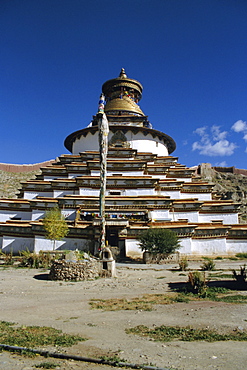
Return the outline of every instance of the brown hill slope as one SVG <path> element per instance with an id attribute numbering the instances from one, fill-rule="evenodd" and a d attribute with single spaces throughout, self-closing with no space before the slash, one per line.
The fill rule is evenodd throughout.
<path id="1" fill-rule="evenodd" d="M 240 204 L 239 222 L 243 223 L 247 223 L 247 202 L 246 198 L 247 192 L 247 181 L 246 170 L 241 170 L 233 168 L 228 168 L 220 167 L 212 168 L 210 164 L 201 164 L 199 171 L 200 177 L 205 180 L 215 183 L 214 191 L 217 198 L 224 200 L 232 200 L 235 202 Z M 198 173 L 198 168 L 196 169 L 197 173 Z"/>
<path id="2" fill-rule="evenodd" d="M 35 174 L 36 175 L 42 172 L 39 170 L 28 172 L 17 172 L 17 173 L 0 170 L 0 198 L 17 198 L 17 196 L 19 192 L 18 190 L 21 186 L 21 181 L 26 181 L 35 178 Z"/>

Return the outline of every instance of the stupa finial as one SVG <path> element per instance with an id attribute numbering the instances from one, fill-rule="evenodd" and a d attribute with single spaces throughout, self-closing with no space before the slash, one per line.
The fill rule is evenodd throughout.
<path id="1" fill-rule="evenodd" d="M 125 70 L 126 69 L 122 68 L 119 76 L 121 78 L 127 78 L 127 76 L 125 72 Z"/>

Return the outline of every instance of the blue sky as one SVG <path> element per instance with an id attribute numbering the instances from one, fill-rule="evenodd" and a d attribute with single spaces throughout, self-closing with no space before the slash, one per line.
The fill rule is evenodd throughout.
<path id="1" fill-rule="evenodd" d="M 0 163 L 36 163 L 51 159 L 67 152 L 63 144 L 65 138 L 71 133 L 87 126 L 96 112 L 102 84 L 107 80 L 118 76 L 121 68 L 125 68 L 128 76 L 141 82 L 144 88 L 140 106 L 155 128 L 171 136 L 177 142 L 177 149 L 173 154 L 179 157 L 179 162 L 190 166 L 205 162 L 215 165 L 234 166 L 247 169 L 247 0 L 103 0 L 0 0 L 0 120 L 1 130 Z"/>

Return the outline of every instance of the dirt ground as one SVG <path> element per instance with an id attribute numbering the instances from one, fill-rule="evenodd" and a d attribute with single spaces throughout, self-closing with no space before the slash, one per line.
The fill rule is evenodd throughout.
<path id="1" fill-rule="evenodd" d="M 29 325 L 50 326 L 72 334 L 79 334 L 89 340 L 62 350 L 66 353 L 86 357 L 98 358 L 103 355 L 111 356 L 115 354 L 131 363 L 142 364 L 147 364 L 167 369 L 220 369 L 224 370 L 241 369 L 247 368 L 247 343 L 230 341 L 209 343 L 205 342 L 187 342 L 175 341 L 163 343 L 154 341 L 149 338 L 126 334 L 125 329 L 143 324 L 149 327 L 164 325 L 181 326 L 204 327 L 226 331 L 231 329 L 247 330 L 247 304 L 233 304 L 218 302 L 205 301 L 164 305 L 156 305 L 153 311 L 107 311 L 91 309 L 89 303 L 90 299 L 125 298 L 139 297 L 145 294 L 160 294 L 170 291 L 171 283 L 186 282 L 187 276 L 182 275 L 175 263 L 162 265 L 117 264 L 117 277 L 78 282 L 58 282 L 47 280 L 47 271 L 42 270 L 28 269 L 0 268 L 0 320 L 14 322 L 20 325 Z M 97 365 L 90 363 L 52 359 L 45 359 L 40 356 L 29 358 L 3 351 L 0 355 L 0 369 L 9 370 L 17 369 L 24 370 L 35 369 L 35 365 L 48 361 L 56 363 L 61 370 L 75 370 L 83 369 L 102 370 L 117 369 L 106 365 Z M 216 261 L 216 269 L 222 269 L 227 273 L 233 268 L 237 269 L 245 262 L 241 261 Z M 189 269 L 199 268 L 200 263 L 189 263 Z M 241 294 L 247 294 L 246 290 Z"/>

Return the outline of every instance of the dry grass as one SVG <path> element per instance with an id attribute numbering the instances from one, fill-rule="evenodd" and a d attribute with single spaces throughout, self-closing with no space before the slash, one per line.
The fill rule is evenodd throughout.
<path id="1" fill-rule="evenodd" d="M 92 309 L 101 309 L 105 311 L 132 310 L 152 311 L 155 305 L 164 305 L 182 302 L 187 303 L 191 301 L 200 301 L 204 300 L 211 301 L 219 301 L 223 302 L 236 304 L 237 303 L 247 303 L 247 296 L 235 291 L 234 292 L 229 289 L 221 288 L 208 288 L 207 293 L 204 297 L 198 295 L 191 292 L 174 292 L 166 294 L 147 294 L 140 297 L 136 297 L 129 299 L 124 298 L 102 299 L 92 299 L 89 303 Z"/>
<path id="2" fill-rule="evenodd" d="M 86 339 L 77 335 L 73 335 L 62 333 L 62 331 L 54 328 L 48 327 L 30 326 L 26 326 L 16 327 L 13 323 L 2 321 L 0 321 L 0 343 L 16 346 L 31 348 L 38 346 L 52 345 L 68 347 Z"/>
<path id="3" fill-rule="evenodd" d="M 170 294 L 147 294 L 141 297 L 136 297 L 128 300 L 124 298 L 103 300 L 104 299 L 92 299 L 90 302 L 91 307 L 94 309 L 102 309 L 106 311 L 129 310 L 138 310 L 149 311 L 153 310 L 153 306 L 161 304 L 161 305 L 174 303 L 177 302 L 188 302 L 192 298 L 188 298 L 178 293 L 172 293 Z"/>
<path id="4" fill-rule="evenodd" d="M 187 327 L 172 327 L 163 325 L 159 327 L 151 328 L 141 325 L 126 330 L 126 334 L 134 334 L 151 338 L 157 341 L 169 341 L 173 340 L 188 341 L 205 341 L 209 342 L 222 341 L 234 340 L 235 341 L 247 341 L 247 333 L 243 331 L 236 331 L 222 334 L 214 330 L 207 329 L 202 329 Z"/>

